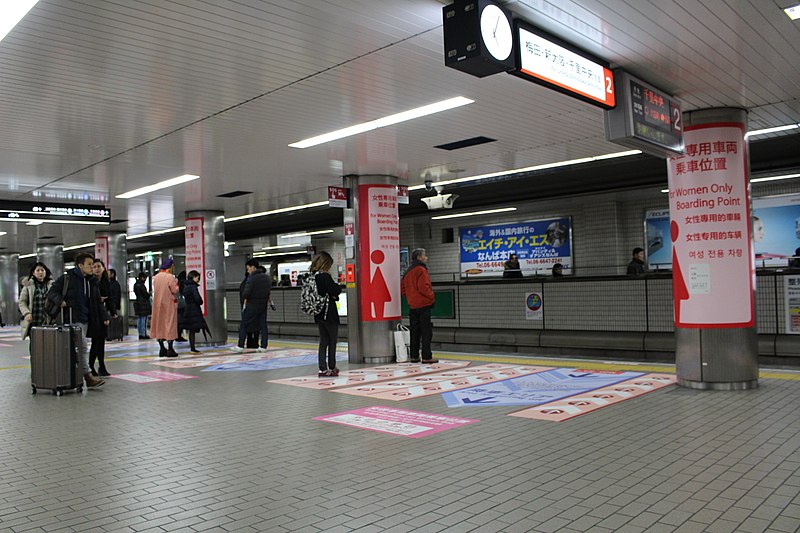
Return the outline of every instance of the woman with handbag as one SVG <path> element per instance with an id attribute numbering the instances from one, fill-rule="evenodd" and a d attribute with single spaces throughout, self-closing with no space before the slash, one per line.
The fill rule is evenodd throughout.
<path id="1" fill-rule="evenodd" d="M 313 316 L 320 332 L 320 339 L 318 351 L 319 377 L 334 377 L 339 375 L 339 370 L 336 365 L 336 354 L 338 338 L 338 330 L 340 322 L 336 302 L 341 292 L 341 286 L 335 283 L 329 272 L 333 264 L 333 259 L 327 252 L 321 251 L 314 258 L 309 268 L 312 276 L 309 280 L 315 282 L 318 294 L 328 297 L 328 301 L 322 312 Z"/>
<path id="2" fill-rule="evenodd" d="M 100 375 L 106 377 L 110 375 L 105 365 L 105 345 L 107 334 L 107 324 L 102 324 L 96 333 L 91 338 L 90 358 L 89 363 L 92 376 Z M 108 312 L 109 316 L 116 318 L 118 310 L 115 307 L 113 301 L 110 297 L 110 281 L 108 272 L 103 261 L 99 259 L 95 259 L 93 265 L 93 272 L 96 282 L 96 287 L 100 294 L 101 301 Z M 95 370 L 95 361 L 99 362 L 99 370 Z"/>
<path id="3" fill-rule="evenodd" d="M 152 311 L 151 296 L 145 283 L 148 276 L 145 272 L 140 272 L 134 285 L 134 293 L 136 297 L 134 304 L 134 311 L 137 317 L 137 329 L 140 340 L 151 339 L 147 334 L 147 320 Z"/>
<path id="4" fill-rule="evenodd" d="M 189 333 L 190 353 L 201 353 L 196 347 L 196 334 L 201 331 L 209 329 L 203 317 L 202 305 L 203 300 L 199 292 L 199 283 L 201 279 L 200 273 L 193 269 L 187 276 L 182 293 L 185 300 L 185 309 L 182 320 L 183 328 Z"/>
<path id="5" fill-rule="evenodd" d="M 46 299 L 46 295 L 53 281 L 50 269 L 41 262 L 37 262 L 33 266 L 30 271 L 28 278 L 24 283 L 19 298 L 19 310 L 23 317 L 21 336 L 23 340 L 29 336 L 31 327 L 44 325 L 46 321 L 46 315 L 44 311 L 44 303 Z"/>

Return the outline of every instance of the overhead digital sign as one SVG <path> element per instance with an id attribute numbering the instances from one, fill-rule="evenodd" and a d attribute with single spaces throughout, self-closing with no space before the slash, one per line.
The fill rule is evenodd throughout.
<path id="1" fill-rule="evenodd" d="M 627 147 L 634 148 L 662 157 L 671 157 L 682 154 L 684 149 L 681 103 L 670 95 L 619 69 L 615 73 L 618 85 L 618 96 L 619 104 L 616 108 L 605 113 L 606 136 L 608 140 Z"/>
<path id="2" fill-rule="evenodd" d="M 0 201 L 0 220 L 19 222 L 41 221 L 50 223 L 67 224 L 108 225 L 111 219 L 110 209 L 100 206 L 92 206 L 72 204 L 58 204 L 41 202 Z"/>
<path id="3" fill-rule="evenodd" d="M 518 19 L 515 24 L 515 34 L 517 42 L 516 70 L 510 73 L 607 109 L 615 108 L 616 95 L 614 74 L 606 63 Z"/>

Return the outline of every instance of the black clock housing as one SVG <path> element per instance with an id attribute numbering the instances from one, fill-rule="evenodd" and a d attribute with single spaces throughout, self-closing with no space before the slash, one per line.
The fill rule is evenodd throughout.
<path id="1" fill-rule="evenodd" d="M 488 5 L 497 5 L 507 18 L 510 25 L 513 21 L 511 12 L 502 6 L 490 0 L 459 0 L 443 8 L 443 25 L 445 65 L 477 77 L 483 77 L 501 72 L 505 72 L 515 69 L 515 55 L 513 51 L 506 60 L 498 60 L 492 56 L 486 48 L 481 35 L 480 18 L 484 8 Z"/>

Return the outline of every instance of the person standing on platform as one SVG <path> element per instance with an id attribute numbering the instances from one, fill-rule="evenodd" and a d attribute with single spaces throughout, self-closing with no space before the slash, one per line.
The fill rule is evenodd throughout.
<path id="1" fill-rule="evenodd" d="M 412 261 L 401 282 L 401 292 L 408 302 L 410 309 L 410 348 L 409 361 L 414 362 L 420 362 L 428 364 L 437 363 L 437 359 L 432 358 L 431 346 L 433 330 L 431 318 L 431 312 L 435 299 L 427 267 L 428 258 L 425 249 L 419 248 L 412 252 Z M 423 354 L 420 360 L 420 346 Z"/>
<path id="2" fill-rule="evenodd" d="M 109 279 L 109 299 L 113 307 L 116 311 L 117 315 L 120 315 L 122 310 L 122 290 L 121 285 L 117 279 L 117 273 L 115 269 L 108 269 Z M 127 330 L 127 324 L 123 324 L 123 335 Z"/>
<path id="3" fill-rule="evenodd" d="M 511 253 L 509 258 L 504 264 L 503 278 L 522 278 L 523 276 L 517 254 Z"/>
<path id="4" fill-rule="evenodd" d="M 631 275 L 638 276 L 646 273 L 647 271 L 644 260 L 644 249 L 640 247 L 635 247 L 632 251 L 632 259 L 627 267 L 627 275 Z"/>
<path id="5" fill-rule="evenodd" d="M 187 279 L 187 275 L 186 271 L 181 271 L 177 277 L 178 282 L 177 307 L 178 318 L 177 319 L 177 337 L 174 342 L 188 342 L 182 335 L 185 328 L 184 323 L 184 316 L 186 304 L 183 293 Z"/>
<path id="6" fill-rule="evenodd" d="M 246 262 L 245 269 L 245 276 L 241 283 L 239 288 L 240 304 L 240 309 L 242 309 L 242 314 L 243 316 L 244 300 L 244 291 L 249 278 L 260 266 L 258 260 L 251 258 Z M 246 335 L 246 343 L 241 346 L 251 349 L 258 349 L 258 331 L 252 328 Z M 241 323 L 240 325 L 240 332 L 241 330 Z"/>
<path id="7" fill-rule="evenodd" d="M 320 333 L 320 338 L 318 351 L 319 377 L 334 377 L 340 375 L 336 363 L 336 354 L 338 339 L 338 330 L 340 323 L 336 302 L 341 292 L 341 286 L 334 281 L 329 272 L 333 264 L 333 259 L 327 252 L 321 251 L 314 257 L 310 266 L 310 272 L 315 283 L 318 294 L 327 296 L 328 300 L 323 311 L 313 317 Z"/>
<path id="8" fill-rule="evenodd" d="M 105 343 L 107 335 L 107 325 L 97 328 L 91 336 L 90 358 L 89 363 L 91 372 L 94 377 L 98 375 L 106 377 L 110 375 L 105 365 Z M 93 265 L 93 273 L 102 304 L 109 316 L 110 317 L 117 317 L 117 312 L 110 297 L 110 282 L 108 273 L 102 260 L 95 259 Z M 99 370 L 95 370 L 95 361 L 99 362 Z"/>
<path id="9" fill-rule="evenodd" d="M 199 283 L 201 279 L 200 273 L 193 269 L 188 275 L 183 290 L 183 294 L 185 301 L 185 309 L 183 317 L 183 325 L 189 336 L 190 350 L 193 353 L 201 353 L 196 348 L 196 334 L 201 331 L 209 329 L 203 316 L 203 309 L 202 311 L 203 300 L 199 292 Z"/>
<path id="10" fill-rule="evenodd" d="M 57 279 L 51 287 L 48 293 L 48 298 L 61 299 L 62 314 L 64 321 L 80 327 L 82 331 L 80 353 L 80 362 L 87 388 L 94 388 L 103 385 L 106 381 L 92 376 L 89 364 L 89 356 L 87 344 L 87 339 L 96 335 L 99 330 L 104 332 L 104 326 L 108 326 L 109 316 L 101 300 L 93 272 L 94 258 L 90 254 L 82 252 L 75 256 L 75 267 Z M 66 292 L 63 291 L 66 282 Z"/>
<path id="11" fill-rule="evenodd" d="M 177 336 L 178 325 L 177 308 L 177 295 L 179 291 L 178 281 L 174 274 L 174 260 L 166 257 L 161 264 L 159 273 L 153 278 L 153 298 L 151 332 L 151 336 L 158 340 L 160 350 L 159 357 L 177 357 L 178 355 L 174 349 L 173 344 Z M 169 346 L 164 346 L 165 340 Z"/>
<path id="12" fill-rule="evenodd" d="M 41 262 L 37 262 L 33 266 L 30 271 L 27 281 L 24 282 L 22 290 L 19 297 L 19 309 L 23 319 L 22 324 L 22 338 L 23 340 L 29 336 L 31 327 L 35 327 L 44 325 L 45 319 L 44 304 L 46 297 L 48 291 L 53 282 L 51 273 L 48 267 Z"/>
<path id="13" fill-rule="evenodd" d="M 240 352 L 244 350 L 246 338 L 250 335 L 248 331 L 256 331 L 256 340 L 261 335 L 261 344 L 256 351 L 262 352 L 266 351 L 268 340 L 267 309 L 270 298 L 271 288 L 271 280 L 263 267 L 259 266 L 253 272 L 248 275 L 247 282 L 241 294 L 242 298 L 242 316 L 240 325 L 238 345 L 233 350 Z"/>
<path id="14" fill-rule="evenodd" d="M 134 293 L 136 297 L 134 304 L 134 311 L 137 316 L 137 327 L 140 340 L 151 339 L 147 334 L 147 320 L 152 311 L 151 296 L 145 283 L 148 277 L 145 272 L 140 272 L 134 285 Z"/>

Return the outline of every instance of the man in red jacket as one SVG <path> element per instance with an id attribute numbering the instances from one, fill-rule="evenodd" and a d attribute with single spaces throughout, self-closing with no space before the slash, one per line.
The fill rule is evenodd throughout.
<path id="1" fill-rule="evenodd" d="M 432 358 L 431 346 L 432 334 L 431 310 L 434 303 L 434 294 L 426 264 L 428 260 L 425 249 L 415 249 L 412 253 L 412 263 L 404 275 L 401 284 L 401 294 L 405 296 L 410 308 L 410 351 L 409 358 L 411 362 L 420 362 L 420 343 L 422 350 L 422 363 L 431 364 L 439 361 Z"/>

